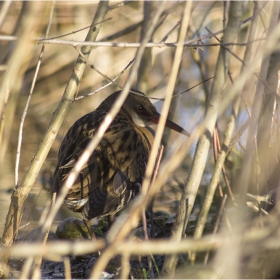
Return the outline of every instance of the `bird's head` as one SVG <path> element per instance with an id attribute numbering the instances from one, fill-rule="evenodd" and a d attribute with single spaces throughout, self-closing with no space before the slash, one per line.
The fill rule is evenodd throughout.
<path id="1" fill-rule="evenodd" d="M 142 127 L 148 126 L 152 124 L 158 124 L 160 116 L 155 107 L 150 101 L 148 97 L 143 93 L 134 89 L 130 91 L 128 96 L 121 109 L 124 114 L 129 118 L 130 118 L 135 125 Z M 165 126 L 189 137 L 189 133 L 181 127 L 173 122 L 167 119 Z M 119 95 L 121 91 L 112 94 L 115 95 L 114 99 Z"/>

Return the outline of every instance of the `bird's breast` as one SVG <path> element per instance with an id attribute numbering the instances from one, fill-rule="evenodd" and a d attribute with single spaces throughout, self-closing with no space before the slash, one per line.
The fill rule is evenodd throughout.
<path id="1" fill-rule="evenodd" d="M 142 143 L 146 148 L 150 153 L 150 151 L 153 144 L 155 131 L 150 127 L 144 127 L 136 126 L 135 129 L 138 133 L 141 138 L 142 142 Z"/>

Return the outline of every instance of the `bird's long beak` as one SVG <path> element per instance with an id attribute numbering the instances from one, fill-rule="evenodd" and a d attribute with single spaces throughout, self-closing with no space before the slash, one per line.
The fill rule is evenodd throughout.
<path id="1" fill-rule="evenodd" d="M 171 121 L 168 119 L 167 118 L 165 125 L 165 126 L 170 128 L 171 129 L 180 133 L 187 136 L 190 136 L 190 134 L 185 130 L 181 127 L 175 123 Z M 159 120 L 159 119 L 161 115 L 158 112 L 158 114 L 151 117 L 150 120 L 153 123 L 158 124 Z"/>

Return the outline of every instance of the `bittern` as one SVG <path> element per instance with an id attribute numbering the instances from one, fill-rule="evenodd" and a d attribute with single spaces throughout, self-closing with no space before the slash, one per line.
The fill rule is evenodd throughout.
<path id="1" fill-rule="evenodd" d="M 154 139 L 154 131 L 149 125 L 158 123 L 160 115 L 145 94 L 136 90 L 132 90 L 127 97 L 119 112 L 105 133 L 102 139 L 97 147 L 90 157 L 87 163 L 80 172 L 75 182 L 69 191 L 65 199 L 65 203 L 70 210 L 82 213 L 82 217 L 91 235 L 93 234 L 91 230 L 90 220 L 94 218 L 101 218 L 107 216 L 111 216 L 123 209 L 139 191 L 144 176 L 149 155 Z M 58 154 L 58 163 L 54 175 L 54 181 L 52 191 L 58 194 L 60 189 L 71 170 L 97 131 L 102 122 L 118 97 L 121 91 L 117 91 L 104 100 L 97 109 L 92 112 L 85 115 L 76 121 L 67 133 L 62 142 Z M 187 131 L 171 121 L 167 120 L 165 126 L 183 134 L 189 135 Z"/>

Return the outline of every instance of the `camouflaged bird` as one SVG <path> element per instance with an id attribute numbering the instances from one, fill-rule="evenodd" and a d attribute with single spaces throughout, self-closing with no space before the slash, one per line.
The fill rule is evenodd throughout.
<path id="1" fill-rule="evenodd" d="M 160 115 L 145 94 L 133 89 L 129 94 L 119 112 L 105 133 L 100 143 L 90 157 L 87 163 L 82 169 L 78 177 L 66 196 L 65 203 L 69 209 L 75 212 L 81 212 L 84 220 L 90 232 L 89 221 L 94 218 L 100 218 L 106 216 L 113 215 L 123 209 L 138 192 L 143 180 L 150 151 L 154 140 L 154 131 L 149 125 L 158 123 Z M 97 109 L 92 112 L 85 115 L 76 121 L 67 133 L 62 142 L 58 154 L 58 164 L 55 171 L 54 176 L 53 192 L 58 193 L 69 173 L 97 131 L 102 122 L 118 97 L 121 91 L 117 91 L 104 100 Z M 184 129 L 167 119 L 166 126 L 178 132 L 189 135 Z"/>

